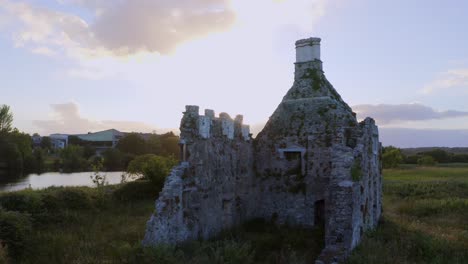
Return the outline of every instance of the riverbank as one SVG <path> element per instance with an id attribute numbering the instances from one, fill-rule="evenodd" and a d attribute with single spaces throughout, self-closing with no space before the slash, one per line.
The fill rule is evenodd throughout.
<path id="1" fill-rule="evenodd" d="M 0 215 L 0 232 L 15 231 L 18 236 L 6 241 L 10 248 L 0 250 L 0 261 L 8 249 L 11 263 L 228 263 L 312 263 L 322 248 L 323 231 L 319 229 L 299 229 L 287 227 L 278 227 L 262 221 L 254 221 L 224 233 L 210 241 L 189 243 L 175 247 L 142 248 L 139 242 L 143 239 L 146 223 L 154 210 L 154 202 L 161 187 L 141 180 L 127 184 L 94 188 L 51 188 L 39 191 L 28 190 L 0 195 L 0 203 L 5 208 Z M 412 167 L 384 171 L 384 218 L 376 231 L 368 233 L 360 245 L 352 254 L 349 263 L 468 263 L 468 222 L 468 166 L 448 167 Z M 21 213 L 11 213 L 15 210 Z"/>
<path id="2" fill-rule="evenodd" d="M 85 186 L 92 187 L 95 185 L 90 177 L 96 173 L 94 172 L 82 172 L 70 173 L 50 172 L 39 174 L 30 174 L 20 177 L 4 177 L 0 179 L 0 193 L 3 192 L 17 191 L 30 188 L 35 189 L 42 189 L 54 186 L 65 186 L 69 187 L 74 186 Z M 127 172 L 119 171 L 114 172 L 99 172 L 99 174 L 106 177 L 106 182 L 111 185 L 122 183 L 122 177 L 126 180 L 133 180 L 125 176 Z"/>

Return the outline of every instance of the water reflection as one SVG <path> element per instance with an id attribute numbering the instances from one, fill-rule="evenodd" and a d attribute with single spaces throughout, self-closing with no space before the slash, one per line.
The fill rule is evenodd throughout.
<path id="1" fill-rule="evenodd" d="M 90 177 L 94 172 L 67 173 L 49 172 L 51 173 L 35 174 L 30 174 L 24 177 L 8 179 L 4 178 L 0 180 L 0 192 L 4 192 L 22 190 L 30 187 L 34 189 L 41 189 L 53 186 L 94 186 L 94 185 Z M 106 175 L 106 181 L 110 184 L 116 184 L 120 183 L 124 172 L 102 172 L 102 174 Z"/>

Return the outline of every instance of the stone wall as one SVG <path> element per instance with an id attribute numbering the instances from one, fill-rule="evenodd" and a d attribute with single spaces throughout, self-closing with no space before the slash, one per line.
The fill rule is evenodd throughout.
<path id="1" fill-rule="evenodd" d="M 378 138 L 378 128 L 370 117 L 359 123 L 354 113 L 326 78 L 322 69 L 322 62 L 315 56 L 304 57 L 303 48 L 316 52 L 320 39 L 313 38 L 296 42 L 301 51 L 300 60 L 296 62 L 294 83 L 263 129 L 254 140 L 250 136 L 248 126 L 243 124 L 241 115 L 233 119 L 225 112 L 216 117 L 213 110 L 206 110 L 204 115 L 199 115 L 198 106 L 187 106 L 181 122 L 181 165 L 175 168 L 168 178 L 156 204 L 156 211 L 148 223 L 144 244 L 172 243 L 201 238 L 208 239 L 224 229 L 232 227 L 253 218 L 262 218 L 276 223 L 308 227 L 320 225 L 325 228 L 325 247 L 317 263 L 331 263 L 343 260 L 360 241 L 363 233 L 377 225 L 382 211 L 381 147 Z"/>
<path id="2" fill-rule="evenodd" d="M 201 238 L 206 239 L 216 234 L 222 230 L 240 224 L 246 219 L 252 217 L 255 207 L 251 200 L 253 189 L 253 150 L 248 127 L 242 124 L 242 116 L 237 116 L 234 120 L 224 113 L 220 114 L 219 118 L 214 118 L 214 112 L 210 110 L 205 111 L 205 116 L 199 115 L 197 106 L 187 106 L 181 125 L 181 135 L 182 161 L 180 165 L 175 168 L 167 179 L 164 187 L 156 203 L 156 211 L 148 223 L 144 244 L 173 243 Z"/>

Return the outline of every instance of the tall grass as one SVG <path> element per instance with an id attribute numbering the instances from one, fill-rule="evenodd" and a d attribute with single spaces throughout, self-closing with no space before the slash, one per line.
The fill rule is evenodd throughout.
<path id="1" fill-rule="evenodd" d="M 352 255 L 348 263 L 445 263 L 449 264 L 456 263 L 468 263 L 468 164 L 458 164 L 454 166 L 423 167 L 407 166 L 397 169 L 384 170 L 384 219 L 375 232 L 368 233 L 360 245 Z"/>
<path id="2" fill-rule="evenodd" d="M 143 238 L 147 221 L 154 210 L 154 203 L 160 188 L 152 186 L 147 182 L 137 182 L 115 187 L 106 187 L 101 191 L 91 188 L 51 188 L 39 191 L 28 190 L 0 195 L 0 231 L 10 236 L 0 238 L 0 263 L 122 263 L 243 263 L 313 263 L 323 247 L 323 229 L 303 229 L 285 226 L 280 227 L 260 220 L 251 221 L 241 226 L 226 231 L 209 241 L 196 241 L 176 246 L 160 246 L 152 248 L 143 248 L 140 243 Z M 349 263 L 468 263 L 468 167 L 459 166 L 455 167 L 434 167 L 428 168 L 412 166 L 384 171 L 384 215 L 378 229 L 366 234 L 362 242 L 349 258 Z"/>

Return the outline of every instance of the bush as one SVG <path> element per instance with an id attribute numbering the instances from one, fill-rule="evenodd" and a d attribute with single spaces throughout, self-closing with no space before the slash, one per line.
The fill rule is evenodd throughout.
<path id="1" fill-rule="evenodd" d="M 0 233 L 1 243 L 6 245 L 8 249 L 9 256 L 15 259 L 20 257 L 28 243 L 28 239 L 29 235 L 32 231 L 32 226 L 30 216 L 27 214 L 19 213 L 21 212 L 6 211 L 0 208 Z"/>
<path id="2" fill-rule="evenodd" d="M 69 145 L 62 150 L 61 149 L 60 156 L 63 170 L 66 172 L 73 172 L 87 170 L 89 167 L 88 161 L 84 158 L 84 148 L 80 146 L 74 145 Z"/>
<path id="3" fill-rule="evenodd" d="M 116 189 L 113 194 L 116 199 L 123 201 L 141 200 L 148 199 L 153 199 L 157 197 L 161 189 L 156 187 L 150 181 L 146 180 L 138 180 L 133 182 L 129 182 Z"/>
<path id="4" fill-rule="evenodd" d="M 396 168 L 403 160 L 403 156 L 400 149 L 396 148 L 392 146 L 388 146 L 390 147 L 385 147 L 383 150 L 382 159 L 383 167 L 386 168 Z"/>
<path id="5" fill-rule="evenodd" d="M 0 205 L 6 210 L 11 211 L 15 211 L 29 214 L 34 223 L 35 224 L 42 225 L 51 222 L 62 222 L 64 214 L 66 214 L 68 209 L 75 210 L 79 210 L 91 208 L 99 204 L 99 200 L 97 196 L 95 200 L 88 192 L 81 189 L 75 188 L 52 187 L 42 191 L 29 191 L 31 190 L 8 193 L 0 195 Z"/>
<path id="6" fill-rule="evenodd" d="M 432 166 L 436 164 L 436 161 L 432 156 L 426 155 L 418 159 L 418 165 L 427 166 Z"/>
<path id="7" fill-rule="evenodd" d="M 104 159 L 103 164 L 104 168 L 108 171 L 117 171 L 125 169 L 126 155 L 119 150 L 118 149 L 110 148 L 112 149 L 107 149 L 103 154 Z"/>
<path id="8" fill-rule="evenodd" d="M 40 195 L 36 192 L 32 191 L 22 191 L 20 192 L 14 192 L 2 194 L 0 197 L 0 206 L 9 211 L 27 212 L 25 213 L 35 214 L 41 212 L 42 208 L 42 203 Z"/>
<path id="9" fill-rule="evenodd" d="M 130 163 L 127 169 L 128 173 L 133 174 L 141 174 L 147 179 L 153 182 L 157 186 L 162 186 L 166 177 L 168 176 L 172 167 L 176 165 L 176 160 L 169 158 L 159 156 L 152 154 L 148 154 L 146 155 L 138 156 Z"/>
<path id="10" fill-rule="evenodd" d="M 65 208 L 72 209 L 86 209 L 92 207 L 92 201 L 89 195 L 84 191 L 79 189 L 71 188 L 62 188 L 57 191 L 57 196 L 60 201 L 64 204 Z"/>

